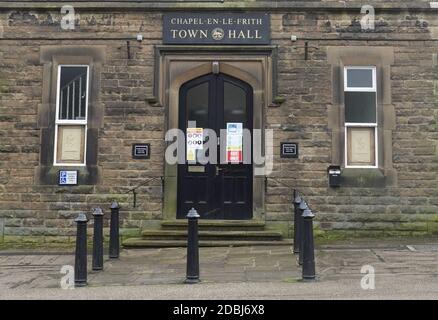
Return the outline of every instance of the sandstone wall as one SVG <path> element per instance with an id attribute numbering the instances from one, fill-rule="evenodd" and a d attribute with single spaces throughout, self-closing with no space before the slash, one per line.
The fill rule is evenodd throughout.
<path id="1" fill-rule="evenodd" d="M 270 226 L 284 231 L 286 235 L 291 235 L 291 190 L 278 182 L 287 183 L 303 192 L 317 216 L 317 226 L 322 230 L 339 230 L 358 235 L 396 235 L 429 234 L 438 231 L 438 105 L 437 101 L 438 71 L 437 63 L 438 41 L 435 37 L 438 24 L 437 14 L 428 11 L 412 12 L 402 10 L 377 14 L 376 31 L 363 33 L 360 28 L 360 12 L 322 11 L 272 12 L 272 43 L 278 46 L 278 95 L 286 99 L 279 107 L 266 107 L 266 128 L 275 129 L 275 170 L 268 180 L 266 199 L 266 216 Z M 101 205 L 109 218 L 109 206 L 112 199 L 118 199 L 122 206 L 122 226 L 125 235 L 136 234 L 141 228 L 158 226 L 162 215 L 162 184 L 157 180 L 138 190 L 138 207 L 133 209 L 132 194 L 126 193 L 129 189 L 142 183 L 145 178 L 163 176 L 165 118 L 164 107 L 151 102 L 154 77 L 154 45 L 161 44 L 162 13 L 127 10 L 100 12 L 81 10 L 75 31 L 62 31 L 59 24 L 61 15 L 58 11 L 6 10 L 0 11 L 3 30 L 0 46 L 0 233 L 5 241 L 25 236 L 24 240 L 66 241 L 74 234 L 74 217 L 82 210 L 89 212 L 93 206 Z M 326 170 L 331 163 L 332 134 L 328 124 L 328 113 L 333 103 L 332 67 L 327 60 L 327 47 L 353 47 L 355 46 L 389 47 L 394 49 L 394 63 L 391 68 L 392 105 L 396 114 L 392 140 L 392 159 L 397 179 L 393 184 L 380 187 L 367 187 L 358 182 L 357 186 L 328 189 Z M 41 46 L 104 45 L 107 59 L 101 69 L 100 98 L 104 112 L 103 126 L 98 133 L 98 152 L 99 184 L 65 188 L 39 184 L 35 168 L 39 166 L 42 135 L 38 122 L 38 113 L 42 103 L 43 66 L 40 60 Z M 131 145 L 135 142 L 151 142 L 152 158 L 147 161 L 131 160 Z M 294 141 L 300 144 L 300 159 L 279 159 L 279 144 L 283 141 Z M 145 35 L 141 44 L 134 40 L 137 33 Z M 308 60 L 305 60 L 304 41 L 308 41 Z M 290 42 L 290 34 L 298 35 L 298 42 Z"/>

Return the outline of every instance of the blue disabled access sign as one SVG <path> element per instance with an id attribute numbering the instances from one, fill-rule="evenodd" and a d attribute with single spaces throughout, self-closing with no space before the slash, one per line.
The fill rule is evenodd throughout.
<path id="1" fill-rule="evenodd" d="M 78 185 L 78 171 L 76 170 L 60 170 L 59 173 L 59 185 L 62 186 L 73 186 Z"/>

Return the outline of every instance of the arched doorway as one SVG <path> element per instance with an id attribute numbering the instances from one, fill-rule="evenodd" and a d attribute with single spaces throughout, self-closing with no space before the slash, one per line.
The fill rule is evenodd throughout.
<path id="1" fill-rule="evenodd" d="M 202 164 L 198 158 L 198 153 L 204 150 L 196 150 L 193 158 L 187 160 L 187 152 L 185 164 L 178 165 L 177 206 L 177 218 L 184 218 L 189 209 L 195 207 L 203 219 L 224 219 L 235 220 L 252 219 L 253 209 L 253 164 L 244 163 L 246 149 L 242 147 L 242 152 L 232 161 L 221 163 L 221 152 L 226 152 L 226 148 L 221 147 L 218 142 L 217 149 L 217 163 Z M 223 132 L 228 132 L 234 128 L 241 130 L 247 129 L 251 134 L 253 129 L 253 88 L 247 83 L 241 80 L 223 73 L 215 74 L 211 73 L 189 81 L 181 86 L 179 94 L 179 127 L 186 134 L 188 128 L 207 128 L 213 130 L 219 138 Z M 222 159 L 230 160 L 227 156 L 222 155 Z M 208 142 L 205 138 L 204 143 Z"/>

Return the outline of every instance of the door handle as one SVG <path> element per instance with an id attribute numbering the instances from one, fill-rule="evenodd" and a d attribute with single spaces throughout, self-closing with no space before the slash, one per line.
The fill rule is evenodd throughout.
<path id="1" fill-rule="evenodd" d="M 222 170 L 224 169 L 217 166 L 216 167 L 216 176 L 218 176 L 220 172 L 224 171 Z"/>

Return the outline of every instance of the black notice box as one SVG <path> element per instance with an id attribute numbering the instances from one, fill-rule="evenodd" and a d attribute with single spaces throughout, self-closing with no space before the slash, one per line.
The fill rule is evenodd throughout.
<path id="1" fill-rule="evenodd" d="M 281 158 L 298 158 L 298 143 L 294 143 L 285 142 L 281 143 L 281 148 L 280 152 Z"/>
<path id="2" fill-rule="evenodd" d="M 133 144 L 132 151 L 132 155 L 133 159 L 149 159 L 150 157 L 150 144 Z"/>

